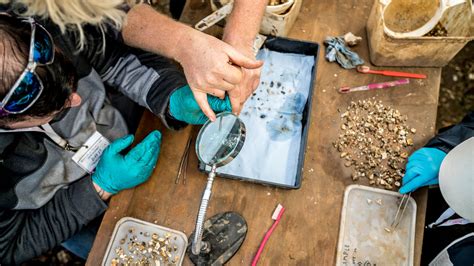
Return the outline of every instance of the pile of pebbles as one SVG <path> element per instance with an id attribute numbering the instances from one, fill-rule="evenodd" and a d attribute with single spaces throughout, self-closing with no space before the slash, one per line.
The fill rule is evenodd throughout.
<path id="1" fill-rule="evenodd" d="M 416 129 L 407 127 L 407 116 L 402 115 L 399 111 L 372 98 L 351 103 L 344 111 L 339 110 L 342 122 L 340 127 L 341 131 L 337 140 L 333 144 L 340 154 L 340 158 L 345 159 L 344 166 L 352 168 L 352 180 L 356 181 L 363 178 L 367 178 L 370 185 L 377 186 L 389 190 L 398 189 L 401 185 L 401 180 L 404 174 L 405 165 L 408 154 L 409 147 L 413 145 L 413 140 L 411 135 L 416 134 Z"/>
<path id="2" fill-rule="evenodd" d="M 130 265 L 152 265 L 156 266 L 163 265 L 177 265 L 180 258 L 177 254 L 178 252 L 178 247 L 174 243 L 177 239 L 175 235 L 174 237 L 169 233 L 162 235 L 156 233 L 142 232 L 139 233 L 149 240 L 147 242 L 139 241 L 138 237 L 135 233 L 135 228 L 130 228 L 127 235 L 122 239 L 120 241 L 120 246 L 115 248 L 115 253 L 116 257 L 111 261 L 111 266 Z"/>

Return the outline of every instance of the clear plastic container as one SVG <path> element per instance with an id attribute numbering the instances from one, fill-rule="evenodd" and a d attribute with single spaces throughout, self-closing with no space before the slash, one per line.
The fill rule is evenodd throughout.
<path id="1" fill-rule="evenodd" d="M 410 197 L 402 219 L 396 229 L 389 232 L 384 228 L 389 228 L 395 217 L 402 195 L 396 192 L 390 191 L 359 185 L 350 185 L 345 189 L 344 201 L 342 210 L 337 253 L 337 260 L 336 265 L 413 265 L 414 261 L 414 246 L 416 215 L 416 202 Z"/>

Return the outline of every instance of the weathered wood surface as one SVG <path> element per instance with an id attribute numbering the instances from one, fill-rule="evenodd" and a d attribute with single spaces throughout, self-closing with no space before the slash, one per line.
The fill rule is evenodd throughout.
<path id="1" fill-rule="evenodd" d="M 220 212 L 233 211 L 241 213 L 247 219 L 249 230 L 245 243 L 228 265 L 249 265 L 265 232 L 272 224 L 271 215 L 277 203 L 283 204 L 286 209 L 282 220 L 267 244 L 261 258 L 261 265 L 334 265 L 344 189 L 352 183 L 349 169 L 345 168 L 332 144 L 339 134 L 339 115 L 336 108 L 345 108 L 351 101 L 374 97 L 408 115 L 408 124 L 418 130 L 414 138 L 416 149 L 421 146 L 434 134 L 441 68 L 392 68 L 399 70 L 426 73 L 429 79 L 414 81 L 409 85 L 380 91 L 354 93 L 346 95 L 339 94 L 335 89 L 347 85 L 363 85 L 368 83 L 392 80 L 388 77 L 359 74 L 355 71 L 344 70 L 334 63 L 324 61 L 324 47 L 321 47 L 313 105 L 302 187 L 298 190 L 285 190 L 249 183 L 217 178 L 214 184 L 213 192 L 208 211 L 208 217 Z M 189 135 L 196 134 L 198 128 L 189 128 L 179 132 L 163 130 L 163 143 L 159 161 L 155 171 L 148 182 L 134 189 L 124 191 L 113 197 L 106 213 L 87 264 L 92 266 L 100 264 L 115 224 L 122 217 L 131 216 L 182 231 L 188 235 L 192 232 L 202 192 L 206 182 L 206 175 L 197 171 L 197 158 L 192 150 L 190 154 L 186 185 L 174 183 L 181 157 Z M 327 35 L 341 35 L 350 31 L 364 38 L 363 42 L 353 49 L 368 62 L 368 52 L 365 25 L 373 1 L 336 1 L 304 0 L 302 9 L 289 37 L 321 43 Z M 420 190 L 413 194 L 418 204 L 415 256 L 415 265 L 419 265 L 427 196 L 426 190 Z M 142 139 L 147 133 L 156 128 L 161 129 L 158 119 L 147 113 L 142 119 L 137 139 Z M 192 10 L 188 2 L 182 21 L 196 22 L 208 12 L 208 6 Z M 187 257 L 184 265 L 191 265 Z"/>

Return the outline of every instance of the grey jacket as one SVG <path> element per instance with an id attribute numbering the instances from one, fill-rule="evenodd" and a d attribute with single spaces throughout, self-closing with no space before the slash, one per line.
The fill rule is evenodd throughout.
<path id="1" fill-rule="evenodd" d="M 107 206 L 98 196 L 92 185 L 90 176 L 72 161 L 73 152 L 64 150 L 42 132 L 28 132 L 2 131 L 0 135 L 0 264 L 17 264 L 34 257 L 68 239 L 95 218 L 105 211 Z M 97 29 L 91 27 L 86 30 L 88 41 L 86 49 L 77 54 L 75 35 L 62 36 L 57 28 L 45 22 L 47 28 L 53 36 L 55 43 L 73 62 L 77 70 L 79 78 L 77 91 L 82 99 L 81 105 L 66 111 L 50 123 L 55 132 L 74 146 L 81 146 L 96 130 L 112 141 L 128 133 L 127 126 L 120 112 L 111 105 L 107 97 L 108 90 L 114 90 L 123 94 L 160 117 L 168 127 L 178 128 L 184 125 L 168 116 L 166 112 L 170 93 L 186 84 L 184 76 L 174 63 L 163 57 L 130 48 L 107 35 L 105 54 L 101 54 L 103 39 Z"/>

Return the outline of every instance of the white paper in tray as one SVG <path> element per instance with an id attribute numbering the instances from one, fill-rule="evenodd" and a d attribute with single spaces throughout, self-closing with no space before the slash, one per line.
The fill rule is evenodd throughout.
<path id="1" fill-rule="evenodd" d="M 389 191 L 360 185 L 351 185 L 345 190 L 343 209 L 342 209 L 336 265 L 413 265 L 415 228 L 416 218 L 416 202 L 410 198 L 402 219 L 397 227 L 394 231 L 390 232 L 385 231 L 385 228 L 389 228 L 395 216 L 402 195 L 396 192 Z M 380 199 L 382 204 L 376 203 Z"/>
<path id="2" fill-rule="evenodd" d="M 308 98 L 312 80 L 312 70 L 315 63 L 314 56 L 300 54 L 275 52 L 265 48 L 260 51 L 257 58 L 264 61 L 261 77 L 261 82 L 254 94 L 245 104 L 240 116 L 246 126 L 247 132 L 245 143 L 239 155 L 230 163 L 218 169 L 218 173 L 274 183 L 293 186 L 296 178 L 302 134 L 302 114 Z"/>

